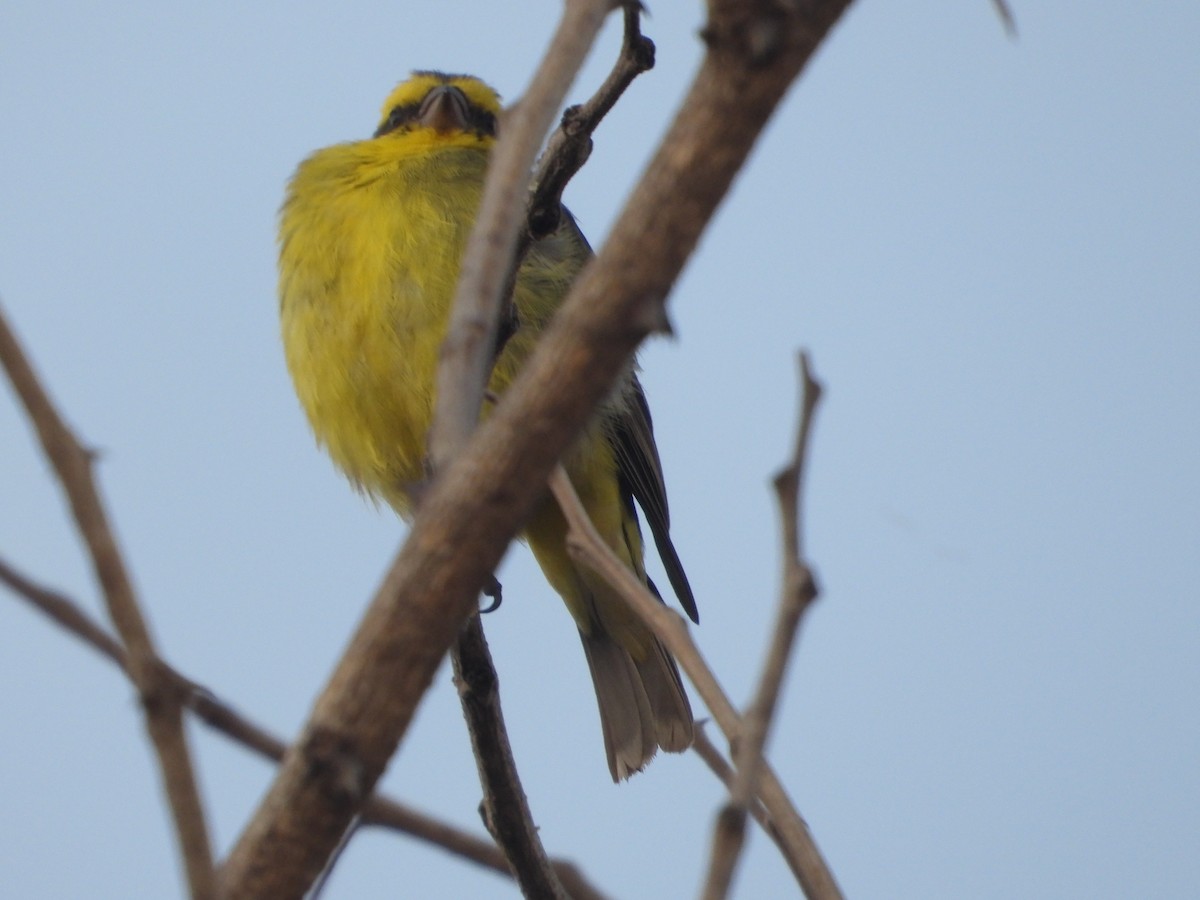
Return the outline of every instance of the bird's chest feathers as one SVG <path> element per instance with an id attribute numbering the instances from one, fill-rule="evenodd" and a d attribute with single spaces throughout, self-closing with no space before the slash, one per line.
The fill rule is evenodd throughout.
<path id="1" fill-rule="evenodd" d="M 389 495 L 397 482 L 419 479 L 425 453 L 425 437 L 432 417 L 435 371 L 466 241 L 478 203 L 478 187 L 449 184 L 416 190 L 409 179 L 398 176 L 354 187 L 327 203 L 324 247 L 314 247 L 308 258 L 306 301 L 294 314 L 295 352 L 305 355 L 309 382 L 301 397 L 318 436 L 348 476 L 368 489 Z"/>

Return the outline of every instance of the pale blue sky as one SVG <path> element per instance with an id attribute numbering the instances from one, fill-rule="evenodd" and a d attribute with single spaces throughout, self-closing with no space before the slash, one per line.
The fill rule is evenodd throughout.
<path id="1" fill-rule="evenodd" d="M 817 426 L 806 510 L 808 547 L 826 593 L 807 622 L 770 752 L 850 897 L 1187 897 L 1200 881 L 1200 60 L 1200 14 L 1192 4 L 1016 4 L 1021 39 L 1008 42 L 987 4 L 861 0 L 784 104 L 679 284 L 670 307 L 679 339 L 655 342 L 642 356 L 672 502 L 676 539 L 701 605 L 698 639 L 736 699 L 748 696 L 776 591 L 778 533 L 767 480 L 785 457 L 794 417 L 793 350 L 806 346 L 829 389 Z M 393 517 L 357 499 L 314 446 L 284 372 L 274 301 L 274 219 L 286 177 L 312 148 L 371 133 L 382 97 L 413 67 L 470 71 L 491 80 L 508 100 L 520 95 L 559 5 L 543 0 L 516 12 L 465 0 L 435 4 L 10 4 L 0 11 L 0 298 L 64 412 L 102 455 L 102 485 L 161 647 L 178 666 L 281 734 L 296 730 L 403 532 Z M 13 897 L 178 897 L 179 871 L 134 697 L 116 672 L 8 597 L 0 600 L 0 715 L 6 723 L 0 779 L 0 882 Z M 504 565 L 505 607 L 487 620 L 513 741 L 549 852 L 572 858 L 613 897 L 684 897 L 696 892 L 721 791 L 695 758 L 664 757 L 623 787 L 609 783 L 587 671 L 572 625 L 522 547 Z M 699 56 L 700 5 L 655 3 L 647 26 L 660 58 L 600 130 L 593 159 L 568 192 L 568 202 L 598 245 L 676 105 Z M 100 608 L 72 530 L 27 426 L 5 390 L 0 406 L 0 553 L 34 577 Z M 478 785 L 448 674 L 444 670 L 384 783 L 389 792 L 477 831 Z M 351 845 L 327 897 L 514 896 L 507 882 L 393 834 L 365 834 Z M 199 728 L 194 733 L 215 836 L 224 853 L 268 782 L 268 766 Z M 734 892 L 747 899 L 789 895 L 789 875 L 763 836 L 755 834 Z M 571 97 L 583 97 L 602 79 L 618 38 L 611 28 Z"/>

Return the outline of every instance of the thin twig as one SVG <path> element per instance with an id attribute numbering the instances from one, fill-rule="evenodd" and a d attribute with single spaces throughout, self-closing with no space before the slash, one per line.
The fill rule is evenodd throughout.
<path id="1" fill-rule="evenodd" d="M 812 376 L 807 355 L 802 353 L 798 356 L 801 379 L 801 403 L 795 445 L 790 462 L 774 479 L 781 520 L 783 539 L 783 572 L 781 593 L 776 622 L 757 690 L 743 718 L 741 736 L 735 746 L 736 774 L 728 800 L 718 815 L 714 831 L 709 873 L 703 894 L 704 900 L 719 900 L 727 896 L 736 866 L 744 846 L 746 814 L 757 792 L 759 771 L 763 762 L 763 751 L 801 619 L 817 595 L 813 573 L 802 557 L 801 491 L 814 414 L 821 395 L 821 386 Z"/>
<path id="2" fill-rule="evenodd" d="M 655 50 L 653 42 L 642 34 L 640 28 L 641 3 L 636 0 L 623 0 L 624 36 L 618 57 L 606 80 L 589 100 L 582 104 L 569 107 L 563 112 L 559 126 L 551 135 L 537 165 L 525 219 L 525 227 L 520 230 L 516 247 L 505 275 L 502 296 L 510 299 L 503 322 L 506 329 L 519 327 L 519 315 L 511 300 L 517 274 L 533 244 L 553 233 L 561 225 L 565 210 L 561 200 L 566 187 L 590 156 L 593 146 L 591 137 L 603 119 L 635 78 L 653 67 Z M 511 331 L 500 334 L 496 346 L 500 347 L 511 335 Z"/>
<path id="3" fill-rule="evenodd" d="M 376 793 L 363 809 L 363 825 L 376 825 L 401 831 L 426 841 L 448 852 L 462 857 L 510 878 L 513 874 L 503 853 L 494 843 L 479 838 L 453 826 L 413 810 Z M 593 886 L 574 863 L 564 859 L 552 859 L 551 864 L 571 900 L 606 900 L 606 895 Z"/>
<path id="4" fill-rule="evenodd" d="M 505 275 L 510 269 L 526 207 L 531 170 L 544 137 L 608 15 L 615 6 L 612 0 L 566 0 L 562 17 L 550 45 L 521 100 L 508 112 L 497 144 L 492 154 L 478 214 L 464 253 L 462 267 L 436 377 L 437 404 L 428 442 L 435 471 L 441 471 L 463 445 L 477 424 L 492 363 L 501 309 L 511 285 Z"/>
<path id="5" fill-rule="evenodd" d="M 741 718 L 693 641 L 682 618 L 659 601 L 615 555 L 595 530 L 565 471 L 558 465 L 549 478 L 549 487 L 570 526 L 567 541 L 568 550 L 575 559 L 598 574 L 624 598 L 664 644 L 687 674 L 727 739 L 736 747 L 743 730 Z M 809 898 L 836 898 L 841 896 L 828 866 L 821 856 L 807 827 L 769 765 L 764 762 L 762 766 L 760 797 L 777 828 L 787 852 L 786 857 Z"/>
<path id="6" fill-rule="evenodd" d="M 507 877 L 513 877 L 504 855 L 496 845 L 377 792 L 363 805 L 362 824 L 400 832 Z M 280 763 L 287 748 L 284 742 L 166 662 L 159 660 L 157 664 L 164 677 L 172 681 L 185 706 L 209 727 L 269 760 Z M 32 606 L 116 665 L 128 676 L 128 656 L 123 647 L 73 601 L 65 596 L 33 582 L 0 557 L 0 581 Z M 589 882 L 573 862 L 555 858 L 551 863 L 572 900 L 603 900 L 604 895 Z"/>
<path id="7" fill-rule="evenodd" d="M 30 601 L 34 607 L 120 667 L 128 674 L 128 657 L 124 648 L 102 627 L 83 611 L 79 606 L 60 594 L 39 586 L 24 576 L 0 557 L 0 582 L 9 587 L 12 592 Z"/>
<path id="8" fill-rule="evenodd" d="M 568 895 L 555 876 L 543 849 L 516 767 L 500 707 L 498 680 L 478 616 L 471 616 L 451 653 L 455 677 L 485 795 L 480 809 L 487 829 L 503 850 L 524 896 L 565 899 Z"/>
<path id="9" fill-rule="evenodd" d="M 519 260 L 531 242 L 550 234 L 557 228 L 561 218 L 562 198 L 566 186 L 587 160 L 592 150 L 592 134 L 634 79 L 654 67 L 655 45 L 640 30 L 640 3 L 627 1 L 623 6 L 624 26 L 622 46 L 612 70 L 597 92 L 585 104 L 569 107 L 563 114 L 559 127 L 551 136 L 539 162 L 533 180 L 534 190 L 527 214 L 527 229 L 521 236 L 521 248 L 515 256 Z"/>
<path id="10" fill-rule="evenodd" d="M 168 679 L 160 677 L 155 647 L 93 478 L 91 454 L 84 449 L 58 413 L 0 309 L 0 359 L 36 431 L 66 495 L 78 529 L 86 545 L 112 621 L 129 655 L 129 670 L 144 710 L 146 727 L 156 753 L 177 834 L 192 898 L 215 897 L 215 874 L 209 834 L 182 720 L 181 702 Z"/>
<path id="11" fill-rule="evenodd" d="M 724 757 L 718 749 L 708 738 L 703 726 L 707 723 L 698 721 L 694 734 L 692 749 L 705 763 L 711 771 L 726 788 L 732 789 L 735 775 L 733 767 Z M 749 811 L 768 836 L 775 842 L 781 853 L 786 858 L 788 852 L 761 801 L 755 796 L 751 801 Z"/>
<path id="12" fill-rule="evenodd" d="M 1018 33 L 1014 15 L 1010 6 L 1006 0 L 992 0 L 992 4 L 1004 27 L 1007 34 L 1010 38 L 1015 39 Z"/>

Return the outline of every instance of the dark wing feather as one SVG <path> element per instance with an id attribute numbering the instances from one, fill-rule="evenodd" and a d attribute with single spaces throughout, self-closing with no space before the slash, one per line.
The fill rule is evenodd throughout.
<path id="1" fill-rule="evenodd" d="M 659 455 L 655 444 L 651 417 L 643 390 L 635 375 L 627 393 L 628 407 L 611 419 L 611 434 L 618 465 L 618 473 L 623 496 L 627 503 L 632 497 L 642 509 L 672 587 L 681 605 L 692 621 L 698 624 L 699 620 L 696 602 L 681 562 L 669 536 L 669 511 Z"/>
<path id="2" fill-rule="evenodd" d="M 671 585 L 681 605 L 692 621 L 698 624 L 699 620 L 696 602 L 681 562 L 669 536 L 669 513 L 660 461 L 653 435 L 652 421 L 643 390 L 635 375 L 631 375 L 631 383 L 627 391 L 628 408 L 609 417 L 607 424 L 618 466 L 618 476 L 622 500 L 629 508 L 636 524 L 637 517 L 632 505 L 635 500 L 644 513 Z M 556 245 L 560 255 L 564 246 L 586 258 L 591 256 L 592 250 L 570 211 L 563 207 L 561 221 L 555 233 L 535 244 L 535 248 L 564 240 L 566 245 Z M 652 591 L 659 594 L 652 582 L 646 579 Z"/>

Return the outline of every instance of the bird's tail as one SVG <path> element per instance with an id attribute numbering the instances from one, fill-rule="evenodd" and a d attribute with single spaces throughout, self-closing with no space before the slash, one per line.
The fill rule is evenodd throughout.
<path id="1" fill-rule="evenodd" d="M 691 709 L 674 660 L 652 632 L 604 578 L 572 560 L 566 545 L 567 525 L 556 503 L 549 499 L 540 505 L 526 526 L 526 536 L 542 570 L 564 600 L 580 632 L 595 689 L 609 769 L 615 782 L 642 770 L 660 748 L 669 752 L 683 752 L 693 743 L 693 721 Z M 644 570 L 640 532 L 630 504 L 621 500 L 616 479 L 581 478 L 576 481 L 591 489 L 582 494 L 589 515 L 606 542 L 638 577 L 654 592 Z"/>
<path id="2" fill-rule="evenodd" d="M 691 745 L 693 737 L 693 717 L 675 662 L 657 639 L 651 638 L 645 658 L 639 661 L 602 628 L 592 628 L 590 635 L 580 631 L 597 698 L 606 753 L 613 780 L 618 782 L 641 770 L 653 757 L 659 748 L 669 752 L 682 752 Z"/>

